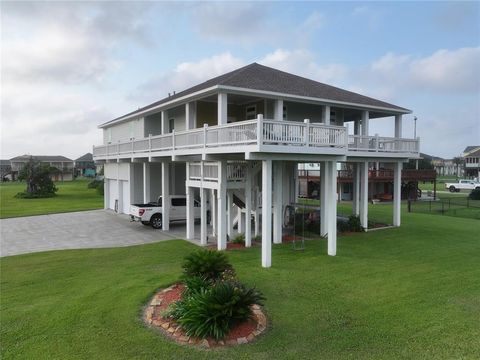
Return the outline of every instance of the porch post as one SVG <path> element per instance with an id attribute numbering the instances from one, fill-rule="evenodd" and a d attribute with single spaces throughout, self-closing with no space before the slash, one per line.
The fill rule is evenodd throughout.
<path id="1" fill-rule="evenodd" d="M 353 214 L 357 216 L 359 216 L 360 212 L 360 165 L 359 163 L 354 163 L 353 174 Z"/>
<path id="2" fill-rule="evenodd" d="M 324 161 L 320 163 L 321 170 L 320 177 L 320 234 L 323 238 L 327 235 L 328 231 L 328 218 L 329 214 L 328 210 L 329 204 L 329 182 L 330 176 L 329 171 L 328 162 Z"/>
<path id="3" fill-rule="evenodd" d="M 272 160 L 262 160 L 262 267 L 271 267 L 271 263 L 272 233 L 271 231 L 272 221 Z"/>
<path id="4" fill-rule="evenodd" d="M 143 164 L 143 200 L 144 204 L 146 204 L 150 202 L 150 163 L 146 162 L 144 163 Z"/>
<path id="5" fill-rule="evenodd" d="M 192 187 L 188 186 L 186 188 L 186 239 L 193 240 L 194 238 L 194 192 Z M 188 179 L 188 175 L 187 173 L 187 177 Z"/>
<path id="6" fill-rule="evenodd" d="M 364 110 L 363 112 L 362 110 L 362 135 L 367 136 L 368 136 L 369 132 L 369 112 L 368 110 Z"/>
<path id="7" fill-rule="evenodd" d="M 254 235 L 255 237 L 259 236 L 260 232 L 259 213 L 260 209 L 259 204 L 259 189 L 257 185 L 255 193 L 256 196 L 255 201 L 255 205 L 254 224 Z"/>
<path id="8" fill-rule="evenodd" d="M 219 161 L 218 164 L 218 178 L 219 176 L 217 195 L 218 206 L 217 211 L 217 249 L 222 250 L 226 249 L 226 240 L 227 236 L 226 231 L 227 226 L 226 207 L 227 178 L 226 169 L 227 161 Z"/>
<path id="9" fill-rule="evenodd" d="M 394 182 L 393 211 L 393 226 L 400 226 L 401 222 L 401 176 L 402 166 L 403 166 L 402 162 L 396 162 L 394 165 Z"/>
<path id="10" fill-rule="evenodd" d="M 233 212 L 233 196 L 232 191 L 227 189 L 227 234 L 230 239 L 231 240 L 233 232 L 233 217 L 234 219 Z"/>
<path id="11" fill-rule="evenodd" d="M 108 209 L 109 208 L 110 194 L 110 180 L 106 178 L 104 178 L 104 209 Z"/>
<path id="12" fill-rule="evenodd" d="M 217 235 L 216 226 L 217 221 L 216 214 L 217 201 L 216 200 L 216 193 L 214 189 L 212 189 L 211 192 L 211 210 L 210 208 L 211 214 L 211 219 L 212 231 L 212 235 L 215 236 Z"/>
<path id="13" fill-rule="evenodd" d="M 185 129 L 187 130 L 196 128 L 196 102 L 189 102 L 185 104 Z"/>
<path id="14" fill-rule="evenodd" d="M 358 163 L 361 167 L 360 192 L 360 221 L 362 226 L 366 229 L 368 228 L 368 161 Z"/>
<path id="15" fill-rule="evenodd" d="M 170 202 L 170 164 L 167 162 L 161 162 L 162 170 L 162 174 L 161 172 L 162 178 L 162 230 L 167 231 L 169 230 L 171 200 Z"/>
<path id="16" fill-rule="evenodd" d="M 200 217 L 201 225 L 201 232 L 200 241 L 201 245 L 206 245 L 207 243 L 207 193 L 208 189 L 201 188 L 200 191 L 201 191 L 200 196 L 201 194 L 201 213 Z"/>
<path id="17" fill-rule="evenodd" d="M 328 181 L 328 196 L 329 200 L 327 205 L 329 209 L 328 214 L 328 255 L 332 256 L 336 256 L 337 238 L 337 180 L 336 161 L 328 161 L 327 164 L 329 176 Z"/>
<path id="18" fill-rule="evenodd" d="M 282 243 L 282 224 L 283 212 L 282 214 L 283 206 L 283 173 L 282 162 L 277 161 L 273 164 L 274 178 L 274 205 L 273 242 L 276 244 Z"/>
<path id="19" fill-rule="evenodd" d="M 401 138 L 402 136 L 402 116 L 401 114 L 395 116 L 395 130 L 394 134 L 395 138 Z"/>
<path id="20" fill-rule="evenodd" d="M 252 197 L 252 185 L 251 187 L 252 182 L 249 163 L 247 162 L 246 180 L 245 185 L 245 247 L 251 247 L 252 236 L 251 221 Z"/>
<path id="21" fill-rule="evenodd" d="M 168 134 L 169 132 L 169 127 L 168 112 L 166 111 L 161 111 L 161 134 Z"/>
<path id="22" fill-rule="evenodd" d="M 274 103 L 274 120 L 281 121 L 283 120 L 283 99 L 276 99 Z M 265 116 L 266 117 L 267 117 L 266 113 Z"/>
<path id="23" fill-rule="evenodd" d="M 227 124 L 228 120 L 228 114 L 227 109 L 228 105 L 227 100 L 227 94 L 225 93 L 220 93 L 218 94 L 217 103 L 217 121 L 218 125 L 222 125 Z"/>
<path id="24" fill-rule="evenodd" d="M 237 233 L 244 233 L 244 223 L 242 217 L 243 216 L 242 209 L 239 207 L 237 207 L 237 216 L 238 220 L 237 225 Z"/>
<path id="25" fill-rule="evenodd" d="M 330 106 L 328 105 L 326 105 L 322 107 L 322 115 L 321 120 L 322 118 L 322 123 L 326 125 L 330 125 L 331 121 L 330 120 Z"/>

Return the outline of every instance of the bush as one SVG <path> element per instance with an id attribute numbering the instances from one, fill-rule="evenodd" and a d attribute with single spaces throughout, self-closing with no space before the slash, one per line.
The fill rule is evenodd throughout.
<path id="1" fill-rule="evenodd" d="M 90 181 L 87 186 L 89 188 L 96 189 L 98 194 L 100 195 L 104 195 L 104 180 L 99 180 L 95 179 L 95 180 Z"/>
<path id="2" fill-rule="evenodd" d="M 350 216 L 348 221 L 349 231 L 356 232 L 363 232 L 364 230 L 361 224 L 361 222 L 359 216 L 354 215 L 350 215 Z"/>
<path id="3" fill-rule="evenodd" d="M 469 199 L 474 200 L 480 200 L 480 189 L 475 189 L 471 191 L 469 195 Z"/>
<path id="4" fill-rule="evenodd" d="M 198 276 L 207 279 L 214 280 L 219 279 L 226 270 L 234 270 L 228 260 L 227 256 L 222 252 L 207 250 L 203 250 L 203 249 L 192 253 L 185 257 L 185 260 L 182 266 L 184 274 L 184 278 Z"/>
<path id="5" fill-rule="evenodd" d="M 168 314 L 175 319 L 188 336 L 192 336 L 202 338 L 212 337 L 216 339 L 223 339 L 234 325 L 247 320 L 251 315 L 251 311 L 250 306 L 256 304 L 262 305 L 264 300 L 263 295 L 254 288 L 247 288 L 243 284 L 233 281 L 227 281 L 216 283 L 208 289 L 202 289 L 191 296 L 183 298 L 182 300 L 174 304 Z"/>
<path id="6" fill-rule="evenodd" d="M 245 236 L 242 232 L 241 234 L 239 234 L 233 238 L 231 242 L 235 244 L 244 244 L 245 242 Z"/>
<path id="7" fill-rule="evenodd" d="M 49 192 L 43 193 L 38 193 L 40 192 L 34 193 L 30 193 L 26 191 L 23 192 L 20 192 L 18 193 L 14 196 L 15 198 L 26 199 L 46 198 L 55 197 L 56 195 L 57 194 Z"/>

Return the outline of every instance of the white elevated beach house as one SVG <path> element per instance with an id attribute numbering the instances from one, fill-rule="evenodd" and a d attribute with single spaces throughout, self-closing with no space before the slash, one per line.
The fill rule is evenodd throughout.
<path id="1" fill-rule="evenodd" d="M 353 212 L 359 215 L 363 226 L 368 227 L 368 162 L 392 163 L 394 170 L 394 204 L 393 225 L 400 226 L 401 163 L 419 156 L 419 139 L 402 139 L 402 115 L 410 113 L 408 109 L 254 63 L 212 79 L 130 113 L 100 125 L 104 135 L 104 144 L 93 148 L 94 161 L 105 165 L 105 209 L 115 209 L 120 213 L 128 213 L 130 204 L 141 202 L 147 203 L 162 195 L 163 217 L 163 230 L 169 230 L 170 195 L 186 195 L 186 239 L 200 238 L 200 244 L 207 244 L 207 238 L 215 238 L 219 250 L 226 249 L 228 235 L 232 235 L 234 224 L 245 234 L 246 247 L 251 245 L 252 235 L 261 235 L 262 266 L 271 267 L 271 243 L 281 243 L 286 206 L 297 203 L 298 185 L 297 179 L 298 163 L 321 163 L 321 233 L 328 238 L 328 255 L 336 255 L 336 242 L 337 162 L 354 163 Z M 372 136 L 369 132 L 370 119 L 390 118 L 394 129 L 394 137 Z M 201 208 L 200 234 L 195 234 L 194 219 L 195 198 Z M 354 133 L 349 135 L 346 125 L 350 121 L 353 125 Z M 207 206 L 211 206 L 211 223 L 207 224 Z"/>

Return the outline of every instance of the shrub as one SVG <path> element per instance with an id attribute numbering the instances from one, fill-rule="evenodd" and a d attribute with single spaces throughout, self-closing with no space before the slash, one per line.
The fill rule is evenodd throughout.
<path id="1" fill-rule="evenodd" d="M 251 311 L 250 306 L 254 304 L 263 304 L 264 298 L 262 294 L 254 288 L 247 288 L 244 285 L 234 281 L 226 281 L 216 283 L 208 289 L 203 289 L 189 297 L 186 297 L 172 306 L 168 314 L 176 320 L 188 336 L 192 336 L 202 338 L 212 337 L 216 339 L 220 339 L 224 338 L 232 327 L 236 324 L 246 320 L 251 316 Z"/>
<path id="2" fill-rule="evenodd" d="M 202 277 L 206 279 L 215 280 L 221 277 L 222 273 L 228 270 L 234 270 L 228 260 L 227 256 L 222 252 L 207 250 L 203 250 L 196 251 L 186 256 L 182 266 L 184 274 L 184 278 L 196 276 Z"/>
<path id="3" fill-rule="evenodd" d="M 185 289 L 183 291 L 182 296 L 185 297 L 189 297 L 199 293 L 207 289 L 212 286 L 213 282 L 213 281 L 201 276 L 188 276 L 190 277 L 185 277 L 183 280 L 183 284 L 185 285 Z"/>
<path id="4" fill-rule="evenodd" d="M 95 179 L 95 180 L 90 181 L 87 186 L 89 188 L 96 189 L 98 194 L 100 195 L 104 195 L 104 180 L 99 180 Z"/>
<path id="5" fill-rule="evenodd" d="M 480 189 L 475 189 L 471 191 L 469 195 L 469 199 L 476 200 L 480 200 Z"/>
<path id="6" fill-rule="evenodd" d="M 235 244 L 244 244 L 245 242 L 245 236 L 242 232 L 241 234 L 239 234 L 233 238 L 231 242 Z"/>
<path id="7" fill-rule="evenodd" d="M 254 239 L 251 239 L 255 242 L 261 242 L 261 235 L 258 235 L 252 238 Z"/>
<path id="8" fill-rule="evenodd" d="M 361 224 L 360 217 L 355 215 L 350 215 L 348 222 L 348 226 L 350 231 L 355 232 L 363 232 L 364 230 Z"/>

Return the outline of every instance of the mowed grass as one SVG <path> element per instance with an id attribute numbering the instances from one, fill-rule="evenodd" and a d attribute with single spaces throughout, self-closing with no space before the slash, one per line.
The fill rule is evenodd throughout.
<path id="1" fill-rule="evenodd" d="M 103 196 L 98 194 L 95 189 L 87 189 L 88 180 L 76 180 L 74 181 L 56 182 L 55 184 L 58 189 L 56 196 L 51 198 L 37 199 L 21 199 L 15 198 L 16 194 L 25 190 L 27 184 L 23 183 L 4 183 L 0 184 L 0 218 L 5 218 L 35 215 L 99 209 L 103 207 Z"/>
<path id="2" fill-rule="evenodd" d="M 126 248 L 58 251 L 3 258 L 1 262 L 1 359 L 305 359 L 478 359 L 480 354 L 480 244 L 478 220 L 420 214 L 410 214 L 403 212 L 403 227 L 339 237 L 337 257 L 326 256 L 326 242 L 322 240 L 307 241 L 305 252 L 292 251 L 291 244 L 273 245 L 273 267 L 265 270 L 260 267 L 260 248 L 227 252 L 241 279 L 249 285 L 256 285 L 266 295 L 266 310 L 270 323 L 268 332 L 254 343 L 231 348 L 209 351 L 176 345 L 154 330 L 144 326 L 141 320 L 142 308 L 157 289 L 173 283 L 180 275 L 182 258 L 198 247 L 181 240 Z M 370 206 L 371 210 L 390 218 L 391 207 Z"/>

